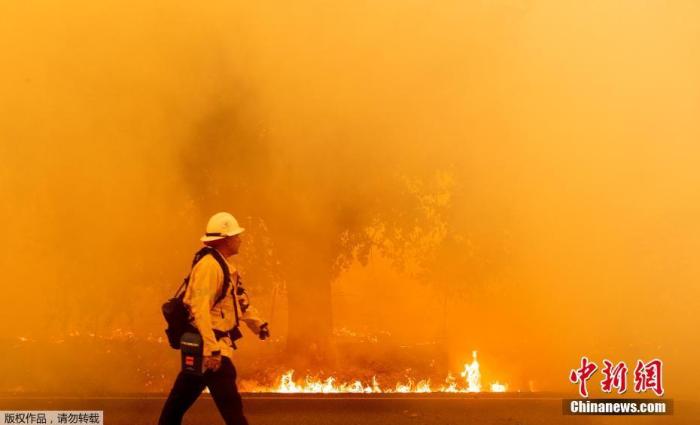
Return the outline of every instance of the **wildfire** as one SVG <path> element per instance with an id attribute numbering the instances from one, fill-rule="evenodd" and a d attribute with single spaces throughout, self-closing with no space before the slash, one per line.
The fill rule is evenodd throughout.
<path id="1" fill-rule="evenodd" d="M 464 370 L 461 372 L 461 376 L 465 379 L 468 385 L 467 392 L 480 392 L 481 390 L 479 364 L 477 360 L 477 352 L 473 350 L 473 360 L 471 364 L 465 364 Z"/>
<path id="2" fill-rule="evenodd" d="M 372 377 L 371 382 L 364 382 L 360 379 L 340 382 L 336 377 L 331 376 L 324 379 L 308 376 L 298 380 L 294 380 L 294 370 L 290 370 L 283 374 L 277 381 L 277 387 L 257 387 L 254 392 L 297 393 L 322 393 L 326 394 L 341 393 L 433 393 L 437 392 L 450 393 L 476 393 L 481 392 L 481 378 L 476 350 L 473 352 L 472 362 L 465 365 L 463 370 L 460 374 L 464 381 L 458 381 L 450 372 L 441 386 L 432 386 L 430 379 L 416 381 L 410 377 L 404 382 L 398 382 L 391 386 L 381 386 L 376 377 Z M 503 392 L 507 391 L 507 385 L 495 382 L 490 385 L 490 392 Z"/>
<path id="3" fill-rule="evenodd" d="M 499 382 L 495 382 L 491 384 L 491 392 L 505 392 L 507 389 L 507 385 L 498 383 Z"/>

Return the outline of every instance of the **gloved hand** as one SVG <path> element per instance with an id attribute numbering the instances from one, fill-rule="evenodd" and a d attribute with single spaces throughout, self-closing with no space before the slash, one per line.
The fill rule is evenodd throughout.
<path id="1" fill-rule="evenodd" d="M 211 370 L 215 372 L 220 368 L 222 360 L 222 358 L 220 354 L 209 356 L 204 356 L 203 361 L 203 367 L 205 371 L 210 369 Z"/>
<path id="2" fill-rule="evenodd" d="M 265 340 L 265 339 L 270 337 L 270 331 L 269 333 L 268 323 L 263 323 L 260 327 L 260 329 L 258 335 L 261 340 Z"/>

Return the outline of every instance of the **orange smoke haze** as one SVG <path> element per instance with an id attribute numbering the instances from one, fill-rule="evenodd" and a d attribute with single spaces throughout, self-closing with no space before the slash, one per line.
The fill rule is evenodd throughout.
<path id="1" fill-rule="evenodd" d="M 326 2 L 36 1 L 0 4 L 0 184 L 1 284 L 0 337 L 9 349 L 0 373 L 28 376 L 50 389 L 73 381 L 63 363 L 92 357 L 91 349 L 77 344 L 52 351 L 73 332 L 106 336 L 130 332 L 139 339 L 160 337 L 164 324 L 158 308 L 183 278 L 209 215 L 227 209 L 247 228 L 239 262 L 244 279 L 278 342 L 311 340 L 311 354 L 297 351 L 296 356 L 336 357 L 340 346 L 325 350 L 317 335 L 330 335 L 334 344 L 358 334 L 370 339 L 354 347 L 358 358 L 395 356 L 399 346 L 425 347 L 425 362 L 444 365 L 436 376 L 460 370 L 477 349 L 485 383 L 498 380 L 520 390 L 574 391 L 566 379 L 583 354 L 594 360 L 664 359 L 668 396 L 696 397 L 700 283 L 700 4 L 692 1 L 429 1 Z M 124 377 L 159 358 L 177 368 L 177 356 L 162 344 L 139 352 L 129 371 L 103 364 L 95 391 L 121 391 Z M 273 349 L 249 335 L 242 341 L 241 356 L 268 356 Z M 18 337 L 55 343 L 22 351 Z M 253 374 L 256 365 L 241 358 L 240 368 Z"/>

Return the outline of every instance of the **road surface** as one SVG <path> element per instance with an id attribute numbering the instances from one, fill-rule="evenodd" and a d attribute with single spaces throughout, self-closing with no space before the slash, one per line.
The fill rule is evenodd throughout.
<path id="1" fill-rule="evenodd" d="M 631 416 L 624 417 L 602 416 L 576 417 L 562 415 L 561 396 L 541 394 L 463 395 L 298 395 L 246 394 L 244 398 L 245 411 L 251 425 L 355 425 L 359 424 L 376 425 L 406 424 L 413 425 L 461 425 L 472 424 L 495 425 L 527 425 L 576 424 L 605 425 L 610 424 L 659 424 L 688 425 L 700 423 L 700 402 L 675 400 L 674 414 L 670 416 Z M 9 396 L 0 397 L 0 410 L 104 410 L 105 425 L 130 425 L 155 424 L 166 396 L 138 395 L 136 396 L 80 398 Z M 185 416 L 184 425 L 207 425 L 223 423 L 210 396 L 204 393 Z"/>

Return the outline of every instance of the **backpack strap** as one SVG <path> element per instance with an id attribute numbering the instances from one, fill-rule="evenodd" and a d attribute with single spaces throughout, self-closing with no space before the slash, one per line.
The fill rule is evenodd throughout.
<path id="1" fill-rule="evenodd" d="M 233 292 L 234 304 L 234 312 L 236 327 L 240 323 L 239 319 L 238 306 L 239 302 L 238 301 L 238 290 L 240 283 L 240 279 L 238 273 L 236 275 L 236 281 L 235 288 Z"/>
<path id="2" fill-rule="evenodd" d="M 223 257 L 219 252 L 212 248 L 210 253 L 219 264 L 222 269 L 224 276 L 223 288 L 221 293 L 216 299 L 214 305 L 218 304 L 222 300 L 225 298 L 229 289 L 231 281 L 230 276 L 230 271 L 227 263 Z M 234 302 L 235 305 L 235 299 Z"/>
<path id="3" fill-rule="evenodd" d="M 222 269 L 224 277 L 223 288 L 222 292 L 216 299 L 214 305 L 215 305 L 225 298 L 230 285 L 230 273 L 227 262 L 225 260 L 217 250 L 209 246 L 205 246 L 196 253 L 192 262 L 192 268 L 204 257 L 207 255 L 212 255 Z M 184 280 L 176 292 L 175 297 L 183 297 L 189 283 L 191 272 Z M 185 290 L 181 290 L 184 286 Z"/>

